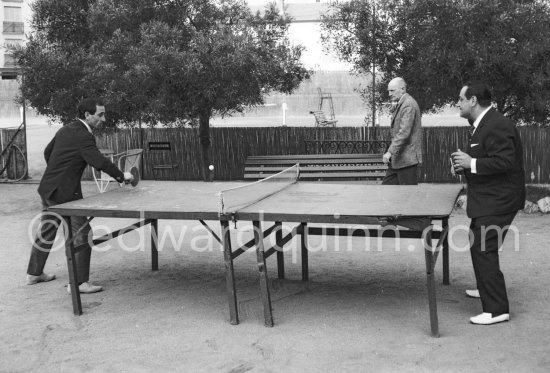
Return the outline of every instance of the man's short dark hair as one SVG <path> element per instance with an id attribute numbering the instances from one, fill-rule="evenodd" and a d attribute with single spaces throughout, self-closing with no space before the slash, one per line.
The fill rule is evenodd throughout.
<path id="1" fill-rule="evenodd" d="M 104 104 L 102 100 L 98 98 L 86 98 L 81 101 L 78 106 L 78 118 L 83 119 L 85 119 L 85 112 L 87 112 L 91 114 L 91 115 L 95 114 L 97 105 L 98 106 L 104 106 Z"/>
<path id="2" fill-rule="evenodd" d="M 475 95 L 479 104 L 479 105 L 483 107 L 487 107 L 491 105 L 492 101 L 492 96 L 491 91 L 488 85 L 484 83 L 480 82 L 475 82 L 470 84 L 466 84 L 467 88 L 465 92 L 465 96 L 468 100 Z"/>

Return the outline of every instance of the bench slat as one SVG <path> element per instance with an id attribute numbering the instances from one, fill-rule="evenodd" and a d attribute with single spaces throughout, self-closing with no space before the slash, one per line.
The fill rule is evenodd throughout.
<path id="1" fill-rule="evenodd" d="M 305 180 L 360 180 L 371 181 L 374 183 L 380 183 L 386 172 L 387 168 L 382 159 L 382 154 L 321 154 L 317 155 L 275 155 L 251 156 L 246 159 L 244 173 L 244 178 L 248 180 L 253 179 L 261 179 L 277 173 L 297 163 L 300 163 L 300 179 Z"/>
<path id="2" fill-rule="evenodd" d="M 366 178 L 370 180 L 375 180 L 382 179 L 385 174 L 379 175 L 375 175 L 363 174 L 363 175 L 355 173 L 331 173 L 329 178 L 327 173 L 307 173 L 303 175 L 300 173 L 300 180 L 309 180 L 313 179 L 317 180 L 336 179 L 344 179 L 359 180 L 363 178 Z"/>
<path id="3" fill-rule="evenodd" d="M 309 178 L 381 178 L 385 176 L 385 172 L 360 172 L 362 173 L 354 172 L 340 172 L 336 171 L 328 173 L 324 172 L 300 172 L 300 179 Z M 259 179 L 265 178 L 275 173 L 259 173 L 249 173 L 244 175 L 246 179 L 254 178 Z"/>
<path id="4" fill-rule="evenodd" d="M 315 165 L 326 164 L 330 165 L 351 164 L 379 164 L 383 163 L 381 158 L 378 160 L 373 159 L 369 160 L 354 159 L 340 160 L 335 159 L 327 160 L 301 160 L 297 159 L 291 160 L 273 160 L 251 161 L 246 161 L 244 166 L 263 165 L 286 165 L 291 166 L 297 163 L 301 165 Z"/>
<path id="5" fill-rule="evenodd" d="M 333 173 L 329 174 L 325 173 L 307 173 L 305 174 L 300 174 L 300 180 L 366 180 L 381 181 L 385 174 L 381 174 L 371 175 L 367 174 L 347 173 Z M 272 174 L 248 174 L 244 176 L 244 180 L 257 180 L 265 178 Z"/>
<path id="6" fill-rule="evenodd" d="M 306 166 L 300 165 L 300 172 L 329 172 L 337 170 L 342 171 L 354 171 L 358 172 L 365 171 L 372 171 L 381 170 L 385 171 L 387 167 L 384 165 L 376 165 L 358 165 L 354 166 L 350 165 L 334 167 L 335 166 Z M 245 173 L 254 172 L 258 172 L 277 173 L 289 168 L 284 166 L 253 166 L 251 167 L 245 167 Z"/>
<path id="7" fill-rule="evenodd" d="M 289 155 L 268 155 L 254 156 L 250 156 L 246 159 L 252 160 L 257 159 L 261 160 L 270 159 L 342 159 L 357 158 L 362 159 L 377 158 L 381 159 L 383 154 L 372 154 L 311 154 Z"/>

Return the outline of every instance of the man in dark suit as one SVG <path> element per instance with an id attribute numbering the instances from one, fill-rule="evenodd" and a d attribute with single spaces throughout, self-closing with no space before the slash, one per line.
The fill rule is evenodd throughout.
<path id="1" fill-rule="evenodd" d="M 466 290 L 468 296 L 481 299 L 483 313 L 470 319 L 471 323 L 487 325 L 509 320 L 509 306 L 504 278 L 500 269 L 498 251 L 518 210 L 523 209 L 525 201 L 525 180 L 521 140 L 517 129 L 513 122 L 491 107 L 491 92 L 487 85 L 480 83 L 465 85 L 460 92 L 458 103 L 461 116 L 469 120 L 473 130 L 466 150 L 451 153 L 455 171 L 464 173 L 467 180 L 467 214 L 471 219 L 470 250 L 478 290 Z"/>
<path id="2" fill-rule="evenodd" d="M 27 284 L 31 285 L 41 282 L 46 282 L 55 279 L 55 275 L 49 275 L 43 272 L 44 267 L 56 236 L 58 228 L 61 223 L 61 216 L 47 212 L 47 208 L 54 205 L 83 198 L 80 180 L 86 166 L 89 165 L 110 175 L 120 183 L 131 181 L 132 175 L 121 171 L 109 160 L 101 154 L 96 145 L 92 130 L 102 124 L 105 120 L 105 106 L 99 99 L 85 99 L 78 105 L 78 119 L 62 127 L 46 147 L 44 153 L 47 166 L 37 191 L 41 196 L 43 208 L 39 230 L 32 248 L 27 273 Z M 92 293 L 103 290 L 101 286 L 89 284 L 89 275 L 91 252 L 90 243 L 92 239 L 91 230 L 86 221 L 86 217 L 71 217 L 71 223 L 72 231 L 75 236 L 75 247 L 81 246 L 79 251 L 75 255 L 78 277 L 79 289 L 81 293 Z M 87 226 L 77 233 L 83 225 Z"/>
<path id="3" fill-rule="evenodd" d="M 392 138 L 391 143 L 387 151 L 383 156 L 383 160 L 389 167 L 385 176 L 382 182 L 385 185 L 417 185 L 418 164 L 422 163 L 422 140 L 421 113 L 418 105 L 414 98 L 406 92 L 406 83 L 402 78 L 398 77 L 391 80 L 388 85 L 388 91 L 391 100 L 396 106 L 392 116 L 391 129 Z"/>

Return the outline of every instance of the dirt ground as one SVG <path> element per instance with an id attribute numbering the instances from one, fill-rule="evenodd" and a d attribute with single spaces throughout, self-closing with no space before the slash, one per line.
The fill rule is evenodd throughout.
<path id="1" fill-rule="evenodd" d="M 91 281 L 105 286 L 105 292 L 82 296 L 84 314 L 78 317 L 72 314 L 71 300 L 64 287 L 69 281 L 63 249 L 52 252 L 45 270 L 58 276 L 53 282 L 27 286 L 25 280 L 33 218 L 41 211 L 35 184 L 0 184 L 0 210 L 3 259 L 0 266 L 0 372 L 423 372 L 546 372 L 550 371 L 550 249 L 550 215 L 519 215 L 515 221 L 520 232 L 518 249 L 513 236 L 507 238 L 501 259 L 511 301 L 511 322 L 491 326 L 469 325 L 469 317 L 481 312 L 480 301 L 464 297 L 464 290 L 472 287 L 474 281 L 465 231 L 458 231 L 452 236 L 450 266 L 451 286 L 441 285 L 441 263 L 436 267 L 440 338 L 430 337 L 424 256 L 420 245 L 414 241 L 403 241 L 398 252 L 394 243 L 388 242 L 379 247 L 375 242 L 343 238 L 320 243 L 321 237 L 310 237 L 310 245 L 325 248 L 310 254 L 310 282 L 300 282 L 300 259 L 293 250 L 286 255 L 287 280 L 278 280 L 273 256 L 268 262 L 275 321 L 273 329 L 264 326 L 254 253 L 236 258 L 235 267 L 241 324 L 230 325 L 225 285 L 223 256 L 219 244 L 200 252 L 189 249 L 196 235 L 205 233 L 186 234 L 182 242 L 166 240 L 159 254 L 159 271 L 151 272 L 149 243 L 123 249 L 116 242 L 93 253 Z M 161 221 L 160 232 L 170 228 L 175 231 L 197 227 L 197 222 Z M 469 223 L 464 211 L 458 210 L 450 218 L 452 227 Z M 94 223 L 121 228 L 130 221 L 98 218 Z M 85 194 L 97 193 L 93 183 L 85 183 Z M 137 244 L 140 234 L 147 237 L 148 228 L 133 232 Z"/>

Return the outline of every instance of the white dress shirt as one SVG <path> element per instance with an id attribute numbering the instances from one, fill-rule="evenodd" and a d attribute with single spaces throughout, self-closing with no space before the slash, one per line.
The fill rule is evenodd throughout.
<path id="1" fill-rule="evenodd" d="M 79 118 L 76 118 L 79 120 L 84 124 L 89 132 L 92 133 L 92 131 L 88 124 L 83 120 Z"/>
<path id="2" fill-rule="evenodd" d="M 473 134 L 477 128 L 479 124 L 488 111 L 491 109 L 491 106 L 490 106 L 482 112 L 476 119 L 473 124 L 474 130 L 472 133 L 473 136 Z M 472 158 L 470 164 L 472 173 L 477 173 L 477 171 L 476 164 L 477 160 L 476 158 Z"/>

